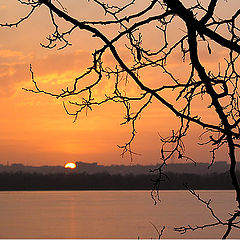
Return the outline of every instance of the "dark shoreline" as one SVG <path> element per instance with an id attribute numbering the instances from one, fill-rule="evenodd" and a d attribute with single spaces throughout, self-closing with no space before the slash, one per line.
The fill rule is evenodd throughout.
<path id="1" fill-rule="evenodd" d="M 137 175 L 130 174 L 126 175 L 117 174 L 113 175 L 106 173 L 91 174 L 83 173 L 63 173 L 51 174 L 29 173 L 18 172 L 16 173 L 8 173 L 0 173 L 0 191 L 99 191 L 103 191 L 130 190 L 134 191 L 139 190 L 152 190 L 153 186 L 152 180 L 156 178 L 156 175 L 145 174 Z M 160 185 L 160 190 L 186 190 L 186 183 L 191 189 L 200 190 L 233 190 L 228 172 L 224 173 L 215 173 L 202 175 L 194 174 L 181 174 L 168 172 L 170 173 L 165 173 L 168 177 L 163 180 Z M 240 174 L 238 171 L 238 178 L 240 178 Z"/>

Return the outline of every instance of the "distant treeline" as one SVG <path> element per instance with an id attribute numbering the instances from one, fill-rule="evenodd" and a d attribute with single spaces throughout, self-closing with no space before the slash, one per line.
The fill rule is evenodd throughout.
<path id="1" fill-rule="evenodd" d="M 19 172 L 15 173 L 0 173 L 0 190 L 4 191 L 17 190 L 150 190 L 153 186 L 153 180 L 157 177 L 149 174 L 135 175 L 130 174 L 128 175 L 120 175 L 122 174 L 111 175 L 107 173 L 90 174 L 84 173 L 64 173 L 52 174 L 26 173 Z M 224 173 L 215 173 L 207 175 L 185 174 L 170 173 L 166 173 L 167 177 L 164 177 L 164 181 L 161 180 L 160 189 L 167 190 L 180 190 L 185 189 L 185 184 L 186 184 L 193 189 L 212 190 L 228 190 L 233 189 L 231 183 L 230 177 L 228 172 Z M 238 171 L 238 177 L 240 180 L 240 174 Z"/>

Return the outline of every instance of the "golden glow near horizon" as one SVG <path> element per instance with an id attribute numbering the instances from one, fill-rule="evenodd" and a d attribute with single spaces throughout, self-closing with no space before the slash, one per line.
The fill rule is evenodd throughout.
<path id="1" fill-rule="evenodd" d="M 65 164 L 64 168 L 73 169 L 77 168 L 76 167 L 76 164 L 71 162 L 66 164 Z"/>

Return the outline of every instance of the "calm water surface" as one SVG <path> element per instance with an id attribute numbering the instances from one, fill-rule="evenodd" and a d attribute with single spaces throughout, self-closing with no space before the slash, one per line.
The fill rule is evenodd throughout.
<path id="1" fill-rule="evenodd" d="M 214 221 L 205 206 L 200 204 L 188 191 L 161 191 L 161 203 L 154 205 L 151 199 L 149 191 L 36 191 L 29 191 L 27 192 L 0 192 L 0 238 L 136 238 L 157 238 L 156 232 L 151 224 L 152 222 L 159 230 L 163 225 L 167 226 L 164 232 L 163 238 L 220 238 L 226 228 L 219 227 L 206 230 L 201 230 L 182 235 L 173 231 L 173 227 L 189 224 L 194 226 L 206 223 L 210 223 Z M 219 216 L 227 219 L 236 206 L 233 191 L 198 191 L 204 199 L 212 198 L 212 205 Z M 235 238 L 240 238 L 240 231 L 234 231 L 230 237 Z"/>

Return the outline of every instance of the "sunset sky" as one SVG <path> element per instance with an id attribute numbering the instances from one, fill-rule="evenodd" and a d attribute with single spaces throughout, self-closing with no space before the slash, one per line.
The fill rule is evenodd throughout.
<path id="1" fill-rule="evenodd" d="M 133 145 L 133 150 L 141 155 L 135 156 L 132 163 L 127 154 L 123 159 L 120 155 L 121 151 L 117 146 L 125 143 L 131 136 L 130 126 L 120 125 L 124 120 L 124 111 L 120 105 L 111 103 L 101 106 L 95 107 L 93 111 L 86 114 L 82 113 L 74 124 L 73 118 L 65 113 L 63 106 L 63 100 L 40 94 L 35 94 L 22 90 L 23 87 L 32 88 L 31 77 L 29 67 L 31 63 L 37 81 L 43 89 L 56 91 L 69 84 L 91 64 L 91 51 L 101 45 L 99 41 L 88 34 L 74 32 L 69 38 L 74 45 L 62 50 L 53 49 L 49 50 L 41 47 L 39 43 L 46 43 L 46 36 L 50 35 L 53 29 L 49 20 L 49 15 L 46 7 L 41 6 L 32 17 L 17 27 L 9 28 L 0 28 L 0 107 L 1 111 L 0 126 L 0 164 L 22 163 L 26 165 L 63 165 L 67 162 L 77 161 L 94 162 L 101 164 L 157 164 L 160 160 L 160 143 L 158 133 L 166 137 L 172 129 L 176 129 L 178 121 L 174 119 L 174 115 L 159 103 L 154 102 L 143 113 L 137 124 L 137 135 Z M 104 12 L 92 3 L 87 1 L 66 0 L 61 1 L 71 15 L 81 20 L 86 19 L 90 20 L 104 17 Z M 186 153 L 195 160 L 199 162 L 210 162 L 210 155 L 207 149 L 203 151 L 197 143 L 201 129 L 193 125 L 189 135 L 186 139 Z M 21 6 L 16 0 L 0 0 L 0 23 L 13 22 L 22 17 L 29 8 Z M 224 56 L 224 51 L 220 49 L 212 55 L 208 54 L 205 47 L 201 53 L 202 60 L 208 68 L 216 69 Z M 235 10 L 240 9 L 240 1 L 232 0 L 227 1 L 221 0 L 217 12 L 222 16 L 229 16 Z M 175 54 L 168 68 L 178 73 L 179 77 L 184 77 L 184 68 L 180 56 Z M 162 72 L 156 74 L 155 69 L 144 74 L 150 84 L 156 84 L 156 76 L 163 76 Z M 153 36 L 146 35 L 145 40 L 146 44 L 158 44 L 158 39 Z M 99 88 L 98 93 L 100 95 L 109 90 L 111 83 L 107 83 Z M 224 161 L 226 154 L 221 151 L 217 156 L 217 161 Z M 111 66 L 112 57 L 106 54 L 105 59 Z M 138 3 L 133 12 L 145 7 Z M 204 113 L 200 103 L 195 111 Z M 108 36 L 114 35 L 113 29 L 108 29 Z M 120 47 L 119 50 L 123 57 L 126 50 Z M 212 119 L 211 114 L 204 117 Z M 135 91 L 130 86 L 128 91 Z M 173 38 L 175 33 L 171 33 Z"/>

